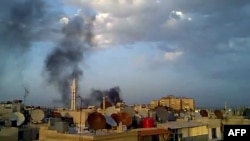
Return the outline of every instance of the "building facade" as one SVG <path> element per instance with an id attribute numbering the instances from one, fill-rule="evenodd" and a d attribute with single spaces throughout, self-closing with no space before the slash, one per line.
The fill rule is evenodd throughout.
<path id="1" fill-rule="evenodd" d="M 161 99 L 157 100 L 152 100 L 151 103 L 150 102 L 152 108 L 155 108 L 159 106 L 164 106 L 172 108 L 174 110 L 186 110 L 184 109 L 188 110 L 192 109 L 193 111 L 195 108 L 195 102 L 193 98 L 180 97 L 176 97 L 172 95 L 170 95 L 166 97 L 162 97 Z"/>

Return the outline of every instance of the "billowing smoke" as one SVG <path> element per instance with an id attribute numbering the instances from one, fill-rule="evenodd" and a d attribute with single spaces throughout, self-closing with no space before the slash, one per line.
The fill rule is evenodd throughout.
<path id="1" fill-rule="evenodd" d="M 46 20 L 46 8 L 46 4 L 41 0 L 22 0 L 24 1 L 16 0 L 12 0 L 11 2 L 7 1 L 2 2 L 0 7 L 1 9 L 1 22 L 1 27 L 0 25 L 1 31 L 0 35 L 1 45 L 1 49 L 3 48 L 12 51 L 23 51 L 27 50 L 30 46 L 32 41 L 39 36 L 40 36 L 38 33 L 42 27 Z M 23 52 L 19 52 L 17 53 L 21 53 Z"/>
<path id="2" fill-rule="evenodd" d="M 0 67 L 1 65 L 0 74 L 1 78 L 0 82 L 5 81 L 4 78 L 9 79 L 10 76 L 19 77 L 15 79 L 15 83 L 22 83 L 20 72 L 25 68 L 26 62 L 26 54 L 32 45 L 33 42 L 41 40 L 42 36 L 47 37 L 48 37 L 49 33 L 50 32 L 46 32 L 46 36 L 44 31 L 50 31 L 50 26 L 51 26 L 50 22 L 54 22 L 53 21 L 52 17 L 55 18 L 55 13 L 51 11 L 49 5 L 42 0 L 9 0 L 11 1 L 5 0 L 7 1 L 1 1 L 0 8 Z M 17 73 L 16 75 L 13 73 Z"/>
<path id="3" fill-rule="evenodd" d="M 87 97 L 84 101 L 84 105 L 88 105 L 86 106 L 91 105 L 100 105 L 100 101 L 101 103 L 104 95 L 103 91 L 95 89 L 92 89 L 90 95 L 88 99 Z"/>
<path id="4" fill-rule="evenodd" d="M 120 97 L 120 93 L 121 91 L 119 87 L 117 86 L 118 87 L 114 87 L 109 90 L 107 94 L 107 96 L 109 100 L 112 104 L 115 104 L 119 102 L 122 102 L 122 99 Z"/>
<path id="5" fill-rule="evenodd" d="M 114 105 L 118 103 L 119 102 L 123 102 L 123 100 L 122 100 L 120 95 L 121 91 L 119 87 L 117 86 L 112 88 L 108 89 L 110 90 L 105 90 L 101 91 L 103 90 L 92 89 L 91 93 L 89 97 L 90 98 L 85 99 L 84 104 L 85 105 L 95 105 L 99 106 L 103 99 L 103 96 L 106 96 L 108 101 L 112 104 Z"/>
<path id="6" fill-rule="evenodd" d="M 91 16 L 85 17 L 81 16 L 81 13 L 74 17 L 75 18 L 68 20 L 70 21 L 63 26 L 62 32 L 64 36 L 62 40 L 57 45 L 53 51 L 47 56 L 45 63 L 45 68 L 48 74 L 48 82 L 56 86 L 61 94 L 62 101 L 65 106 L 69 106 L 70 98 L 70 87 L 73 77 L 79 80 L 83 72 L 79 66 L 83 59 L 83 55 L 88 48 L 92 47 L 92 38 L 93 40 L 92 29 L 93 23 L 95 19 L 95 16 Z"/>

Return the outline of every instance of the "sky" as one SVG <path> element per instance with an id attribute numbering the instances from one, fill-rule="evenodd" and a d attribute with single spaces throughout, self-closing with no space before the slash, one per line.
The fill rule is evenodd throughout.
<path id="1" fill-rule="evenodd" d="M 27 87 L 30 92 L 26 99 L 28 104 L 39 105 L 54 105 L 53 100 L 61 98 L 58 90 L 52 85 L 46 81 L 44 68 L 46 58 L 55 47 L 57 41 L 61 39 L 61 33 L 57 29 L 72 20 L 74 16 L 81 14 L 94 15 L 93 28 L 93 44 L 91 48 L 84 52 L 83 58 L 79 65 L 83 71 L 83 75 L 79 83 L 79 92 L 82 97 L 88 97 L 92 88 L 104 90 L 118 85 L 121 90 L 121 96 L 125 102 L 130 104 L 139 103 L 148 103 L 153 99 L 157 99 L 169 95 L 182 96 L 194 98 L 198 107 L 222 107 L 226 101 L 229 107 L 242 106 L 249 106 L 250 94 L 250 55 L 250 33 L 248 29 L 250 21 L 250 2 L 246 0 L 237 1 L 231 0 L 205 0 L 201 1 L 195 0 L 112 0 L 67 0 L 55 1 L 43 0 L 51 7 L 49 15 L 34 18 L 33 21 L 41 21 L 43 17 L 45 22 L 25 22 L 30 24 L 27 30 L 17 32 L 13 37 L 18 41 L 14 43 L 23 43 L 26 48 L 23 53 L 19 47 L 12 49 L 14 41 L 6 42 L 5 28 L 0 28 L 1 33 L 0 72 L 0 100 L 22 99 L 24 94 L 23 86 Z M 10 15 L 8 10 L 1 7 L 0 16 L 2 20 Z M 29 33 L 29 44 L 25 44 L 16 39 L 23 39 L 27 32 Z M 41 30 L 34 30 L 40 32 L 29 32 L 32 28 Z M 26 19 L 19 18 L 18 22 Z M 45 4 L 45 9 L 49 11 L 48 8 Z"/>

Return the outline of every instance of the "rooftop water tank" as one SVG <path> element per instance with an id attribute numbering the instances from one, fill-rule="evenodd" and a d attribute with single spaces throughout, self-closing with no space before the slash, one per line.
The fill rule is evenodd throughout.
<path id="1" fill-rule="evenodd" d="M 141 123 L 142 127 L 143 128 L 150 128 L 154 127 L 154 122 L 153 118 L 149 117 L 142 119 L 142 125 Z"/>

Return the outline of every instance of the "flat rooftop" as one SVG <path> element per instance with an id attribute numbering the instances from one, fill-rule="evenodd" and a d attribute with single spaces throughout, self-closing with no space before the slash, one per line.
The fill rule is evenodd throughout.
<path id="1" fill-rule="evenodd" d="M 176 129 L 187 128 L 196 127 L 203 126 L 207 126 L 207 124 L 201 122 L 193 121 L 177 121 L 173 122 L 169 122 L 158 124 L 156 125 L 159 127 L 166 129 L 170 128 L 171 129 Z"/>

